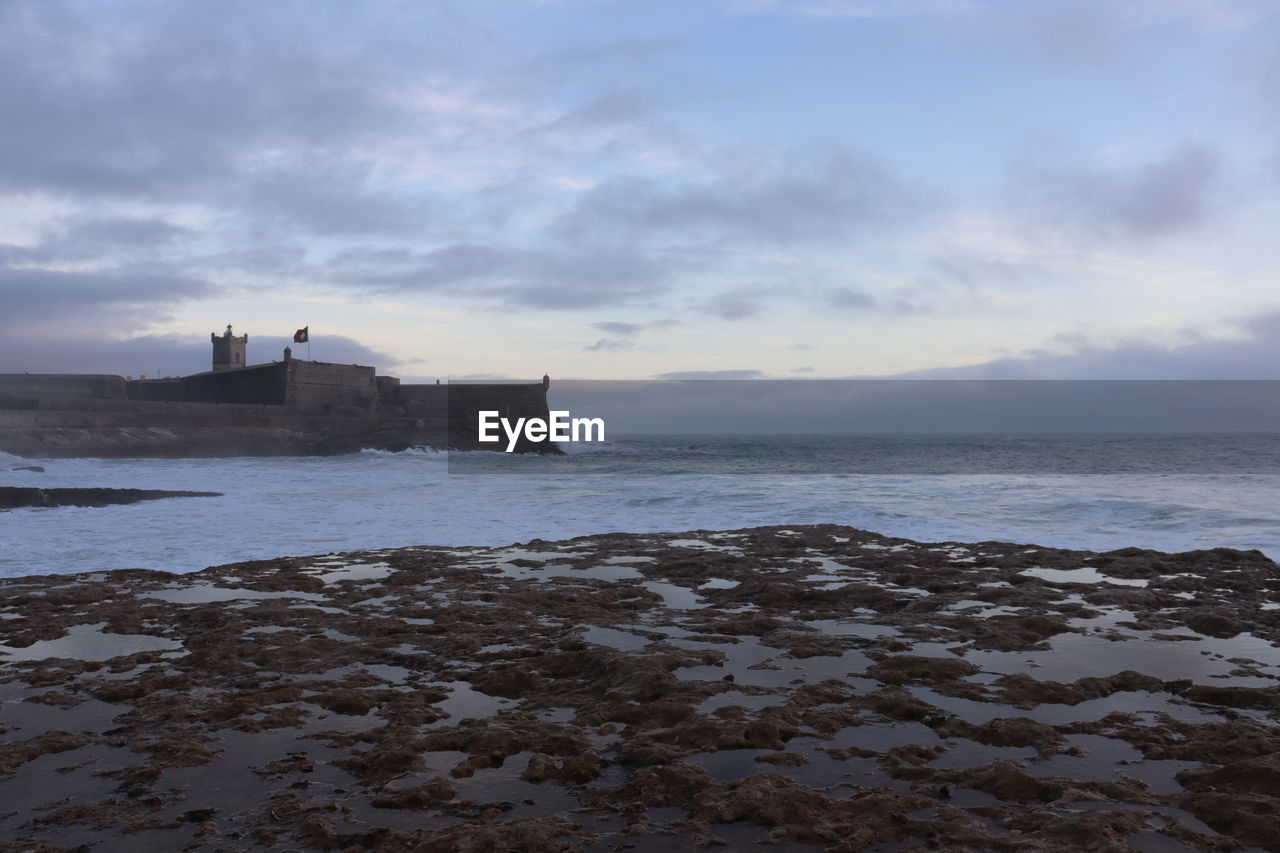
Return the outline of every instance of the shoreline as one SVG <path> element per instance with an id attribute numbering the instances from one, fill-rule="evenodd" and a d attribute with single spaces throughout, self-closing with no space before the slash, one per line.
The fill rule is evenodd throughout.
<path id="1" fill-rule="evenodd" d="M 191 849 L 364 848 L 575 850 L 774 841 L 786 849 L 895 849 L 941 842 L 948 850 L 1124 848 L 1126 844 L 1183 844 L 1169 849 L 1280 849 L 1280 729 L 1280 567 L 1260 553 L 1220 549 L 1171 554 L 1132 548 L 1099 554 L 1010 543 L 919 543 L 834 525 L 661 534 L 605 534 L 501 548 L 426 546 L 236 563 L 181 575 L 141 570 L 0 579 L 0 793 L 0 840 L 61 847 L 108 842 Z"/>

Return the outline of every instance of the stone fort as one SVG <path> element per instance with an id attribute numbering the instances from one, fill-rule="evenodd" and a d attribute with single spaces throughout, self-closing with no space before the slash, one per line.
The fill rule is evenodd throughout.
<path id="1" fill-rule="evenodd" d="M 497 410 L 505 417 L 549 417 L 546 396 L 550 379 L 529 383 L 412 384 L 377 374 L 375 367 L 302 360 L 285 347 L 281 360 L 248 365 L 248 334 L 236 336 L 229 325 L 224 333 L 211 333 L 211 370 L 175 378 L 135 379 L 103 374 L 0 374 L 0 450 L 22 456 L 198 456 L 344 453 L 366 448 L 398 450 L 413 446 L 430 446 L 445 449 L 477 449 L 476 424 L 479 409 Z M 556 452 L 553 445 L 532 444 L 517 450 Z"/>

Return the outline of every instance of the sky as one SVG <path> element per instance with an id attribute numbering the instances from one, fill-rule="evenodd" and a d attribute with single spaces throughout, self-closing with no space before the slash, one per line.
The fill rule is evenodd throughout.
<path id="1" fill-rule="evenodd" d="M 406 378 L 847 378 L 1280 378 L 1280 5 L 1272 0 L 648 0 L 480 0 L 431 2 L 0 0 L 0 372 L 73 371 L 172 375 L 208 369 L 210 331 L 249 333 L 249 362 L 276 360 L 295 328 L 310 327 L 312 359 L 367 364 Z"/>

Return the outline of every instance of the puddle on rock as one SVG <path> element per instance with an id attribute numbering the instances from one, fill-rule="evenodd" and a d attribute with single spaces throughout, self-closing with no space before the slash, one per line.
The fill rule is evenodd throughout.
<path id="1" fill-rule="evenodd" d="M 240 600 L 293 599 L 314 600 L 325 600 L 325 596 L 320 594 L 289 590 L 279 591 L 266 591 L 238 588 L 201 585 L 193 585 L 155 590 L 144 593 L 143 597 L 157 599 L 176 604 L 199 604 Z"/>
<path id="2" fill-rule="evenodd" d="M 652 642 L 646 638 L 630 632 L 604 627 L 592 626 L 584 633 L 584 640 L 589 643 L 606 646 L 621 651 L 631 651 L 642 648 Z"/>
<path id="3" fill-rule="evenodd" d="M 1082 584 L 1095 585 L 1101 583 L 1123 586 L 1146 588 L 1149 582 L 1144 579 L 1125 579 L 1104 575 L 1095 568 L 1091 567 L 1083 567 L 1076 569 L 1033 568 L 1022 570 L 1020 574 L 1057 584 Z"/>
<path id="4" fill-rule="evenodd" d="M 366 564 L 355 563 L 318 575 L 319 579 L 326 584 L 352 580 L 377 580 L 385 578 L 395 570 L 387 563 L 381 562 Z"/>
<path id="5" fill-rule="evenodd" d="M 104 633 L 101 629 L 106 623 L 71 625 L 67 630 L 67 635 L 56 639 L 38 641 L 25 648 L 15 648 L 0 643 L 0 662 L 35 661 L 54 658 L 62 658 L 98 662 L 142 652 L 173 652 L 183 648 L 182 643 L 162 637 L 144 634 L 124 634 Z"/>

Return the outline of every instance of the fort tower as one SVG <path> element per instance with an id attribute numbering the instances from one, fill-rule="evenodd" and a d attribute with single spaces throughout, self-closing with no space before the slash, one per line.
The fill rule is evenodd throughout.
<path id="1" fill-rule="evenodd" d="M 212 352 L 212 371 L 223 371 L 245 366 L 246 347 L 248 338 L 247 334 L 237 337 L 232 334 L 232 327 L 229 323 L 225 332 L 220 336 L 215 333 L 211 333 Z"/>

